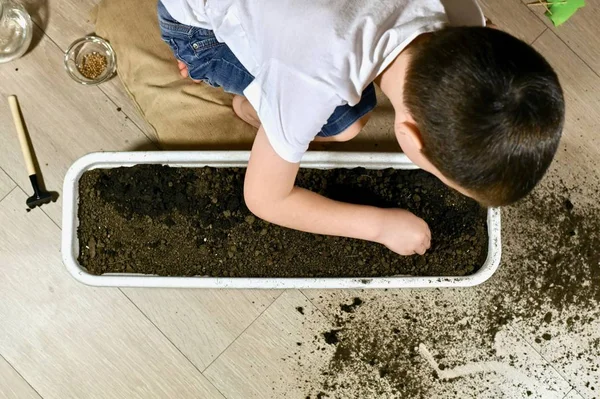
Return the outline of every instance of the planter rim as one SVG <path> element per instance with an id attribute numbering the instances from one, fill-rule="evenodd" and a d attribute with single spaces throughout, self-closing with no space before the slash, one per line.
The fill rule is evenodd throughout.
<path id="1" fill-rule="evenodd" d="M 501 255 L 501 224 L 500 209 L 489 207 L 487 216 L 488 234 L 488 252 L 487 259 L 478 271 L 471 275 L 454 277 L 442 276 L 418 276 L 314 278 L 255 278 L 235 277 L 231 278 L 195 276 L 191 277 L 170 277 L 140 274 L 114 273 L 99 275 L 91 275 L 77 261 L 79 248 L 77 232 L 78 222 L 78 183 L 81 176 L 88 170 L 132 166 L 138 164 L 162 164 L 174 167 L 245 167 L 250 156 L 250 151 L 144 151 L 142 152 L 100 152 L 88 154 L 75 161 L 66 174 L 63 187 L 62 239 L 61 248 L 63 263 L 74 278 L 84 284 L 93 286 L 174 288 L 219 288 L 242 289 L 285 289 L 292 288 L 301 289 L 417 288 L 466 287 L 478 285 L 490 278 L 499 267 Z M 370 169 L 396 168 L 405 170 L 418 169 L 403 153 L 369 153 L 310 151 L 305 154 L 300 167 L 322 169 L 363 167 Z"/>

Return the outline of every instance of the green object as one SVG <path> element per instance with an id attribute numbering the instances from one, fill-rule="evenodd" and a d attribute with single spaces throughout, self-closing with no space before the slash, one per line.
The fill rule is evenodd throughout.
<path id="1" fill-rule="evenodd" d="M 555 26 L 559 26 L 565 22 L 580 8 L 585 7 L 585 0 L 549 0 L 547 1 L 552 4 L 549 7 L 550 12 L 546 12 L 546 16 L 548 16 Z"/>

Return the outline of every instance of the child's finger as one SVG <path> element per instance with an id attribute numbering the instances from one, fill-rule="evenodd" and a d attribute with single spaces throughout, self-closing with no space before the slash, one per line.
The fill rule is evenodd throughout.
<path id="1" fill-rule="evenodd" d="M 181 61 L 178 60 L 178 66 L 180 73 L 182 77 L 188 77 L 188 72 L 187 65 Z"/>

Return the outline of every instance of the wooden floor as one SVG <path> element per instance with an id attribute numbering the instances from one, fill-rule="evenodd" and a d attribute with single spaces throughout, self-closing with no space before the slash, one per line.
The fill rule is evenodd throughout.
<path id="1" fill-rule="evenodd" d="M 63 52 L 71 41 L 94 30 L 86 18 L 95 0 L 47 0 L 35 13 L 35 36 L 33 49 L 19 61 L 0 65 L 0 270 L 0 398 L 302 398 L 315 393 L 298 386 L 298 378 L 311 382 L 332 353 L 329 347 L 321 357 L 297 346 L 297 342 L 308 340 L 334 324 L 326 306 L 344 301 L 353 293 L 301 291 L 243 291 L 111 289 L 82 286 L 70 277 L 60 259 L 61 202 L 26 213 L 25 200 L 31 191 L 5 97 L 17 93 L 48 189 L 60 191 L 64 174 L 73 161 L 88 152 L 153 147 L 152 134 L 116 78 L 98 87 L 83 87 L 71 81 L 62 68 Z M 518 0 L 486 0 L 483 5 L 487 16 L 500 27 L 530 43 L 548 58 L 559 74 L 565 90 L 568 108 L 566 132 L 556 166 L 564 169 L 564 178 L 574 182 L 599 178 L 600 142 L 598 138 L 600 123 L 600 4 L 593 0 L 564 26 L 554 29 L 538 8 L 532 10 Z M 490 379 L 467 375 L 452 382 L 452 391 L 460 392 L 468 384 L 488 388 L 488 397 L 592 398 L 600 395 L 600 370 L 593 376 L 578 373 L 581 363 L 556 362 L 556 354 L 574 351 L 597 336 L 600 322 L 597 316 L 594 331 L 569 334 L 567 338 L 543 347 L 535 343 L 535 334 L 517 323 L 507 326 L 501 333 L 495 349 L 532 365 L 531 374 L 521 378 L 492 371 Z M 401 291 L 399 299 L 388 292 L 369 292 L 372 301 L 403 301 L 417 312 L 426 312 L 426 304 L 442 296 L 456 305 L 447 311 L 461 313 L 461 305 L 473 290 L 419 291 Z M 300 353 L 310 367 L 303 369 L 284 361 L 286 357 Z M 449 390 L 434 397 L 453 397 Z M 600 363 L 598 351 L 591 363 Z M 304 316 L 294 309 L 302 306 Z M 495 279 L 511 277 L 501 273 Z"/>

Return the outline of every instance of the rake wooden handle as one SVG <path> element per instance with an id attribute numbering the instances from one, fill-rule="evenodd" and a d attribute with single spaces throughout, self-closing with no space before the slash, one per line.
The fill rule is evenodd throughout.
<path id="1" fill-rule="evenodd" d="M 18 102 L 17 97 L 11 94 L 8 99 L 13 119 L 18 135 L 22 152 L 24 157 L 27 169 L 29 175 L 36 175 L 36 170 L 34 164 L 28 139 L 24 126 L 21 115 Z"/>

